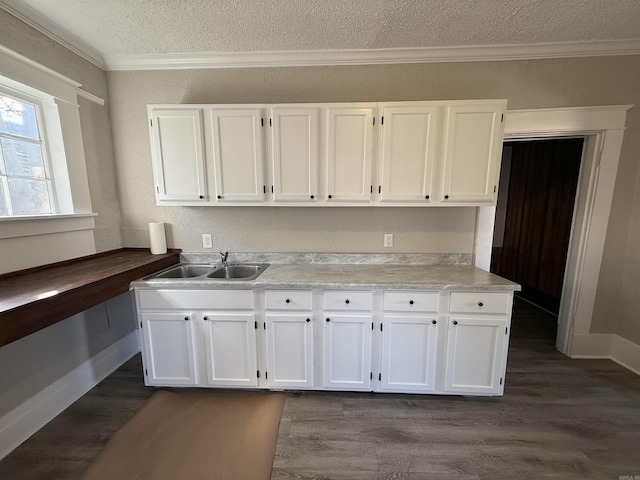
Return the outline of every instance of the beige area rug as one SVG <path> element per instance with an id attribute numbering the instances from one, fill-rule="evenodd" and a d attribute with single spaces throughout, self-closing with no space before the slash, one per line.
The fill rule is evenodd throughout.
<path id="1" fill-rule="evenodd" d="M 284 394 L 265 394 L 256 392 L 194 393 L 174 393 L 159 390 L 145 404 L 122 428 L 117 431 L 94 460 L 81 478 L 87 480 L 257 480 L 270 478 L 275 451 L 279 423 L 284 403 Z"/>

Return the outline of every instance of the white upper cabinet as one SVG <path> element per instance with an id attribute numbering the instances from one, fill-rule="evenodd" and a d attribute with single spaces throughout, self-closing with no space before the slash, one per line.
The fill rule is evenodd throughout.
<path id="1" fill-rule="evenodd" d="M 214 170 L 215 176 L 215 202 L 221 204 L 237 202 L 242 203 L 262 203 L 265 199 L 264 156 L 263 133 L 263 110 L 259 108 L 240 108 L 213 108 L 210 112 L 210 122 Z"/>
<path id="2" fill-rule="evenodd" d="M 483 102 L 458 104 L 447 107 L 446 132 L 443 149 L 443 168 L 440 201 L 451 204 L 492 205 L 496 202 L 500 167 L 504 126 L 503 118 L 506 107 L 506 101 Z"/>
<path id="3" fill-rule="evenodd" d="M 207 198 L 202 112 L 200 108 L 179 109 L 169 108 L 155 108 L 149 107 L 150 129 L 156 200 L 158 205 L 200 204 L 207 202 Z"/>
<path id="4" fill-rule="evenodd" d="M 441 133 L 441 118 L 443 107 L 439 105 L 425 105 L 384 106 L 382 110 L 381 133 L 382 140 L 379 183 L 378 188 L 380 203 L 429 205 L 433 197 L 433 183 L 434 167 L 438 160 L 438 143 Z"/>
<path id="5" fill-rule="evenodd" d="M 319 108 L 315 107 L 275 107 L 271 109 L 271 152 L 272 198 L 274 202 L 316 202 L 318 197 L 319 119 Z"/>
<path id="6" fill-rule="evenodd" d="M 506 100 L 475 100 L 471 101 L 257 105 L 152 105 L 148 107 L 157 203 L 161 205 L 193 205 L 350 206 L 477 206 L 496 205 Z"/>
<path id="7" fill-rule="evenodd" d="M 372 198 L 373 129 L 373 108 L 361 108 L 331 107 L 326 110 L 326 201 L 333 203 L 370 203 Z"/>

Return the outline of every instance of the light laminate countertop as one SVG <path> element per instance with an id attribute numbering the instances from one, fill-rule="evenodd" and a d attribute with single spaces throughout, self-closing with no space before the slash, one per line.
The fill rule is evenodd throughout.
<path id="1" fill-rule="evenodd" d="M 196 289 L 207 288 L 243 289 L 260 288 L 299 288 L 406 289 L 435 290 L 508 291 L 520 291 L 520 285 L 470 265 L 403 265 L 381 264 L 272 264 L 259 277 L 250 281 L 211 279 L 200 277 L 188 279 L 145 279 L 132 282 L 132 287 Z"/>

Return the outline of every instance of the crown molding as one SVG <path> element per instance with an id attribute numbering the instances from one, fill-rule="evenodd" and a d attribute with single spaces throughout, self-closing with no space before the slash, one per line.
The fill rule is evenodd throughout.
<path id="1" fill-rule="evenodd" d="M 105 67 L 102 56 L 99 52 L 91 47 L 86 43 L 68 32 L 29 6 L 19 1 L 13 0 L 0 0 L 0 9 L 4 10 L 36 30 L 103 70 Z"/>
<path id="2" fill-rule="evenodd" d="M 104 55 L 105 70 L 164 70 L 185 69 L 313 66 L 360 65 L 419 63 L 466 62 L 546 59 L 559 58 L 628 55 L 640 55 L 640 39 L 551 43 L 539 44 L 412 48 L 341 50 L 321 50 L 254 52 L 217 52 L 153 54 L 133 55 Z"/>

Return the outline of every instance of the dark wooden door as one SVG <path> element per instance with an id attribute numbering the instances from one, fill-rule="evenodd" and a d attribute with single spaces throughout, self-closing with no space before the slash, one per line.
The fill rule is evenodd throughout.
<path id="1" fill-rule="evenodd" d="M 510 168 L 507 185 L 501 185 L 499 195 L 507 194 L 503 234 L 494 236 L 491 266 L 492 272 L 521 284 L 523 297 L 557 314 L 559 310 L 571 226 L 584 140 L 583 138 L 514 142 L 505 142 L 505 152 L 511 149 Z M 505 197 L 498 200 L 499 206 L 504 203 Z M 510 161 L 505 155 L 503 162 Z M 503 226 L 497 225 L 499 232 Z"/>

